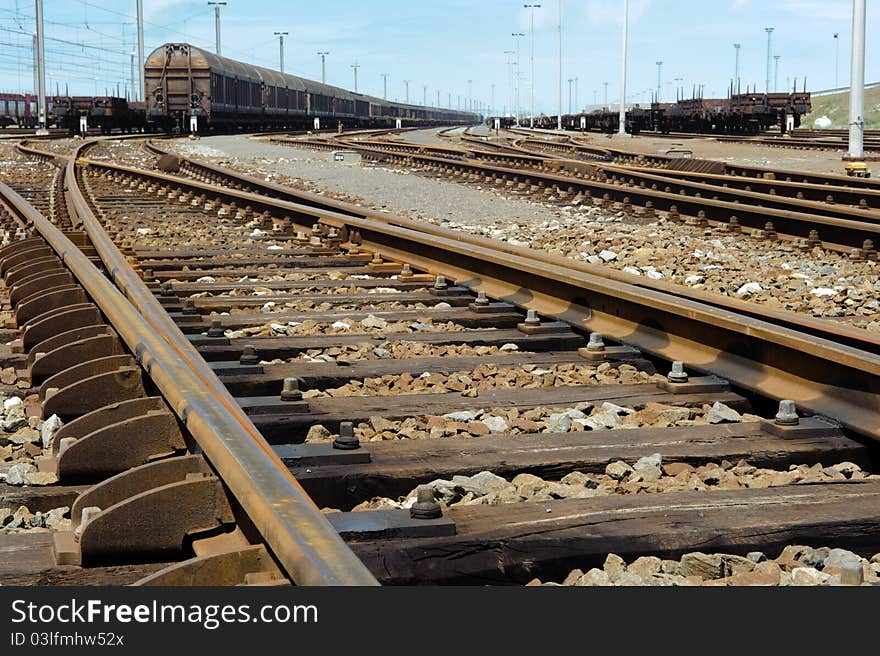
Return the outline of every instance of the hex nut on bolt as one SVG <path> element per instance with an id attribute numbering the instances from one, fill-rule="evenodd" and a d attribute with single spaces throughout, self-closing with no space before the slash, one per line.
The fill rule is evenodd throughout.
<path id="1" fill-rule="evenodd" d="M 540 325 L 541 321 L 538 315 L 536 310 L 531 309 L 527 311 L 527 315 L 524 323 L 531 326 L 536 325 Z"/>
<path id="2" fill-rule="evenodd" d="M 799 417 L 797 413 L 797 408 L 795 402 L 791 400 L 784 400 L 780 402 L 778 412 L 775 418 L 775 424 L 782 426 L 795 426 L 799 424 Z"/>
<path id="3" fill-rule="evenodd" d="M 212 319 L 210 328 L 207 332 L 207 336 L 210 338 L 220 338 L 225 337 L 225 331 L 222 325 L 221 320 L 216 318 Z"/>
<path id="4" fill-rule="evenodd" d="M 688 374 L 684 371 L 684 362 L 673 362 L 671 370 L 667 377 L 668 381 L 671 383 L 688 383 L 689 378 Z"/>
<path id="5" fill-rule="evenodd" d="M 442 508 L 439 503 L 435 500 L 433 490 L 431 487 L 423 485 L 418 488 L 417 499 L 416 503 L 412 507 L 410 512 L 412 519 L 431 520 L 436 520 L 443 516 Z"/>
<path id="6" fill-rule="evenodd" d="M 448 289 L 448 284 L 445 277 L 441 275 L 438 275 L 435 281 L 434 288 L 439 290 Z"/>
<path id="7" fill-rule="evenodd" d="M 599 333 L 591 333 L 587 347 L 588 351 L 599 352 L 604 351 L 606 347 L 603 339 L 603 335 Z"/>
<path id="8" fill-rule="evenodd" d="M 334 449 L 341 450 L 355 450 L 361 447 L 359 440 L 354 433 L 353 422 L 340 422 L 340 435 L 334 441 L 332 445 Z"/>
<path id="9" fill-rule="evenodd" d="M 300 388 L 300 381 L 296 378 L 285 378 L 283 382 L 283 389 L 280 396 L 281 401 L 290 402 L 303 400 L 303 394 Z"/>
<path id="10" fill-rule="evenodd" d="M 260 363 L 260 358 L 257 353 L 256 348 L 252 345 L 245 345 L 242 354 L 240 357 L 239 361 L 241 365 L 256 365 Z"/>
<path id="11" fill-rule="evenodd" d="M 485 291 L 479 291 L 476 299 L 474 304 L 478 306 L 489 306 L 490 302 Z"/>

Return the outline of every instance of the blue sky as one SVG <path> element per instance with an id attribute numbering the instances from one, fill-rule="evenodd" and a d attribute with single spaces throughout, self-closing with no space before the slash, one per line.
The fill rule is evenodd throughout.
<path id="1" fill-rule="evenodd" d="M 352 64 L 359 63 L 359 91 L 382 96 L 382 73 L 389 73 L 389 98 L 405 99 L 404 80 L 410 80 L 410 100 L 421 103 L 425 84 L 429 103 L 435 103 L 440 89 L 442 105 L 468 95 L 468 80 L 473 80 L 473 97 L 490 104 L 493 83 L 497 110 L 512 106 L 512 71 L 506 51 L 517 49 L 513 32 L 521 32 L 522 107 L 529 107 L 530 12 L 513 0 L 434 0 L 430 2 L 378 0 L 230 0 L 222 10 L 223 54 L 243 61 L 278 68 L 278 43 L 273 31 L 289 31 L 285 49 L 286 71 L 320 80 L 319 50 L 331 51 L 327 59 L 328 83 L 353 88 Z M 852 1 L 848 0 L 631 0 L 628 99 L 645 101 L 657 83 L 657 60 L 663 60 L 663 100 L 674 99 L 677 84 L 690 92 L 694 85 L 705 84 L 705 96 L 723 96 L 734 73 L 734 42 L 741 42 L 741 78 L 763 90 L 766 66 L 766 27 L 774 26 L 773 49 L 779 60 L 779 87 L 806 74 L 810 89 L 826 89 L 835 84 L 835 32 L 840 32 L 840 85 L 848 84 Z M 128 54 L 135 45 L 135 0 L 44 0 L 48 84 L 77 93 L 124 89 L 130 75 Z M 580 106 L 604 101 L 606 81 L 611 104 L 619 99 L 620 33 L 623 0 L 564 0 L 564 111 L 568 110 L 568 78 L 576 78 Z M 185 41 L 214 49 L 214 13 L 204 0 L 144 0 L 146 50 L 168 41 Z M 9 91 L 32 88 L 33 0 L 0 0 L 0 90 Z M 535 14 L 536 111 L 556 112 L 557 0 L 545 0 Z M 876 35 L 880 34 L 880 8 L 869 2 L 867 81 L 880 81 L 880 60 Z"/>

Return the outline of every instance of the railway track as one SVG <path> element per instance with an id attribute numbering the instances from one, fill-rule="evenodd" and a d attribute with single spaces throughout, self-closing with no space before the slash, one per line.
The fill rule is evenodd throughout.
<path id="1" fill-rule="evenodd" d="M 336 509 L 325 517 L 381 583 L 524 583 L 536 576 L 562 581 L 571 569 L 602 563 L 608 555 L 677 557 L 694 550 L 772 552 L 797 541 L 845 546 L 867 554 L 877 552 L 876 499 L 880 485 L 869 476 L 876 426 L 878 357 L 869 352 L 681 297 L 588 273 L 563 261 L 434 228 L 426 229 L 330 201 L 272 188 L 216 167 L 183 161 L 183 177 L 79 158 L 65 164 L 75 212 L 138 315 L 179 354 L 194 348 L 208 365 L 184 361 L 201 375 L 206 407 L 228 393 L 317 506 Z M 149 370 L 171 366 L 134 345 L 133 351 Z M 779 399 L 796 399 L 802 411 L 797 418 L 786 403 L 775 420 Z M 227 480 L 211 452 L 204 449 L 219 478 Z M 670 362 L 686 362 L 685 377 Z M 669 574 L 680 585 L 687 577 Z"/>
<path id="2" fill-rule="evenodd" d="M 820 243 L 824 248 L 853 254 L 854 258 L 873 257 L 874 245 L 878 239 L 878 195 L 873 187 L 837 187 L 837 198 L 827 187 L 823 202 L 806 199 L 806 193 L 816 197 L 818 190 L 810 183 L 785 182 L 780 184 L 781 193 L 770 183 L 759 190 L 734 178 L 733 185 L 717 177 L 694 173 L 687 177 L 632 165 L 646 162 L 629 153 L 620 165 L 559 160 L 533 154 L 447 148 L 397 142 L 345 140 L 347 146 L 361 151 L 366 158 L 375 161 L 387 161 L 416 167 L 426 172 L 528 192 L 537 197 L 560 199 L 565 202 L 621 206 L 625 212 L 634 212 L 637 205 L 646 216 L 656 216 L 658 212 L 670 220 L 694 220 L 705 224 L 724 225 L 738 231 L 745 227 L 776 240 L 780 235 L 797 241 L 807 250 Z M 336 140 L 306 140 L 298 143 L 302 147 L 335 151 L 343 146 Z M 854 207 L 838 205 L 837 200 L 856 202 Z M 279 140 L 292 146 L 296 142 Z"/>

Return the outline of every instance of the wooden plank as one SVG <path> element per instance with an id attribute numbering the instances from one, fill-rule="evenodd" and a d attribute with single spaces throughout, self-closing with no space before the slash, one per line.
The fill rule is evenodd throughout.
<path id="1" fill-rule="evenodd" d="M 263 267 L 275 265 L 289 269 L 323 269 L 352 267 L 362 265 L 363 259 L 354 260 L 344 256 L 286 256 L 269 253 L 261 256 L 249 257 L 197 257 L 181 259 L 143 259 L 138 264 L 143 268 L 150 268 L 156 271 L 166 271 L 179 270 L 185 267 L 207 269 L 242 266 Z"/>
<path id="2" fill-rule="evenodd" d="M 439 323 L 452 322 L 468 328 L 487 328 L 507 329 L 514 328 L 524 320 L 523 315 L 506 305 L 498 305 L 495 312 L 483 313 L 464 308 L 401 310 L 388 311 L 384 310 L 357 310 L 333 312 L 289 312 L 240 314 L 212 317 L 208 320 L 196 321 L 182 321 L 178 327 L 186 334 L 206 332 L 212 320 L 219 320 L 224 329 L 238 330 L 251 327 L 258 327 L 271 323 L 285 324 L 289 322 L 300 322 L 311 321 L 330 324 L 340 321 L 365 319 L 369 314 L 390 322 L 418 322 L 425 317 Z"/>
<path id="3" fill-rule="evenodd" d="M 224 296 L 206 297 L 194 299 L 195 306 L 201 310 L 221 312 L 244 307 L 259 307 L 271 301 L 279 305 L 291 302 L 313 302 L 317 304 L 326 303 L 332 305 L 351 305 L 360 306 L 383 303 L 424 304 L 430 307 L 441 302 L 458 307 L 463 307 L 473 303 L 474 297 L 469 293 L 464 292 L 459 296 L 446 296 L 440 298 L 427 292 L 415 292 L 413 293 L 385 294 L 355 294 L 309 295 L 293 294 L 270 296 Z"/>
<path id="4" fill-rule="evenodd" d="M 26 506 L 31 512 L 47 512 L 53 509 L 66 506 L 71 507 L 76 498 L 91 486 L 66 486 L 56 485 L 41 487 L 22 487 L 0 484 L 0 507 L 10 507 L 14 509 L 22 505 Z"/>
<path id="5" fill-rule="evenodd" d="M 358 275 L 369 275 L 375 278 L 388 278 L 395 273 L 384 271 L 376 271 L 368 267 L 305 268 L 294 266 L 284 266 L 282 262 L 275 266 L 262 266 L 254 268 L 206 268 L 185 271 L 179 270 L 154 270 L 153 279 L 160 281 L 173 280 L 183 281 L 188 280 L 194 281 L 206 276 L 233 278 L 251 277 L 258 278 L 262 276 L 275 275 L 297 274 L 307 276 L 321 276 L 324 281 L 331 273 L 344 274 L 349 276 Z M 336 281 L 338 286 L 340 282 L 344 283 L 349 281 Z M 150 268 L 145 266 L 141 262 L 141 268 Z"/>
<path id="6" fill-rule="evenodd" d="M 606 401 L 627 407 L 641 407 L 648 403 L 662 403 L 687 407 L 698 407 L 718 401 L 743 412 L 749 408 L 748 401 L 735 393 L 689 394 L 672 395 L 652 385 L 598 385 L 537 389 L 504 389 L 481 392 L 478 398 L 464 397 L 459 393 L 412 395 L 402 395 L 391 397 L 354 397 L 330 399 L 309 399 L 309 413 L 299 414 L 284 414 L 285 404 L 275 397 L 245 397 L 237 400 L 257 427 L 270 443 L 296 443 L 303 440 L 310 426 L 320 424 L 335 432 L 341 421 L 366 422 L 372 415 L 394 420 L 431 415 L 442 415 L 457 411 L 515 407 L 523 409 L 541 407 L 565 409 L 587 401 L 599 405 Z"/>
<path id="7" fill-rule="evenodd" d="M 600 567 L 609 552 L 618 554 L 629 562 L 646 554 L 674 560 L 691 551 L 732 553 L 742 555 L 755 550 L 777 555 L 788 544 L 803 544 L 847 548 L 869 557 L 880 550 L 880 481 L 853 483 L 798 485 L 765 489 L 609 497 L 499 506 L 474 506 L 450 509 L 447 515 L 455 521 L 458 533 L 455 537 L 395 541 L 393 545 L 383 541 L 352 543 L 351 547 L 383 584 L 450 583 L 462 584 L 524 583 L 535 577 L 560 581 L 574 568 Z"/>
<path id="8" fill-rule="evenodd" d="M 0 534 L 0 585 L 7 586 L 114 586 L 129 585 L 170 565 L 170 563 L 154 563 L 88 568 L 69 566 L 60 567 L 55 564 L 51 533 Z"/>
<path id="9" fill-rule="evenodd" d="M 374 344 L 378 346 L 385 342 L 410 342 L 440 346 L 451 345 L 492 346 L 501 347 L 509 343 L 517 345 L 521 352 L 539 352 L 569 350 L 586 346 L 585 338 L 573 332 L 555 335 L 527 335 L 516 329 L 500 330 L 467 330 L 456 332 L 407 333 L 389 336 L 357 335 L 321 335 L 297 337 L 256 337 L 235 339 L 219 338 L 214 339 L 199 335 L 187 336 L 207 361 L 223 361 L 238 360 L 246 344 L 255 346 L 260 357 L 266 360 L 292 358 L 305 351 L 363 344 Z"/>
<path id="10" fill-rule="evenodd" d="M 252 290 L 258 288 L 273 290 L 334 289 L 339 287 L 365 289 L 384 288 L 392 288 L 404 291 L 424 290 L 432 285 L 423 281 L 411 281 L 391 280 L 380 275 L 376 275 L 373 279 L 316 280 L 312 281 L 265 281 L 225 283 L 189 283 L 185 282 L 173 283 L 173 289 L 176 294 L 184 297 L 191 294 L 208 292 L 212 293 L 229 292 L 239 290 Z M 309 300 L 314 298 L 327 299 L 332 298 L 336 295 L 300 295 L 296 297 Z M 266 275 L 266 270 L 253 275 Z"/>
<path id="11" fill-rule="evenodd" d="M 300 380 L 302 389 L 324 389 L 342 386 L 353 380 L 408 373 L 415 376 L 425 373 L 443 373 L 470 372 L 483 365 L 495 366 L 499 368 L 518 369 L 530 365 L 543 368 L 567 364 L 589 367 L 596 367 L 604 361 L 589 361 L 570 351 L 565 352 L 500 354 L 470 357 L 439 357 L 356 361 L 344 366 L 333 363 L 315 363 L 307 362 L 276 365 L 262 365 L 263 374 L 241 374 L 236 371 L 245 368 L 237 362 L 215 363 L 212 367 L 232 394 L 236 396 L 267 396 L 273 394 L 284 379 L 293 377 Z M 624 362 L 652 374 L 656 372 L 653 364 L 639 357 L 633 356 L 618 362 Z"/>
<path id="12" fill-rule="evenodd" d="M 524 435 L 495 435 L 471 439 L 440 439 L 425 441 L 378 442 L 365 444 L 373 460 L 364 464 L 301 467 L 287 457 L 296 451 L 294 446 L 279 446 L 274 449 L 319 506 L 347 510 L 361 502 L 376 497 L 396 498 L 407 494 L 419 485 L 441 478 L 449 480 L 456 475 L 473 475 L 482 471 L 491 471 L 510 480 L 519 473 L 529 473 L 551 480 L 558 480 L 572 471 L 602 474 L 609 463 L 620 460 L 632 463 L 644 456 L 660 453 L 665 463 L 682 462 L 697 466 L 713 462 L 746 460 L 756 467 L 786 470 L 793 465 L 850 461 L 867 468 L 871 459 L 866 448 L 831 428 L 825 437 L 784 440 L 763 431 L 759 422 L 736 424 Z"/>

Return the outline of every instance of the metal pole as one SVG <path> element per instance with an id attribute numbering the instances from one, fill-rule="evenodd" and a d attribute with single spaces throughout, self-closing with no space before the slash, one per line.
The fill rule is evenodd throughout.
<path id="1" fill-rule="evenodd" d="M 360 66 L 357 62 L 351 66 L 354 72 L 354 92 L 357 93 L 358 91 L 358 70 Z"/>
<path id="2" fill-rule="evenodd" d="M 427 106 L 427 85 L 423 85 L 423 106 Z"/>
<path id="3" fill-rule="evenodd" d="M 563 56 L 563 0 L 558 0 L 558 105 L 557 128 L 560 132 L 562 129 L 562 102 Z"/>
<path id="4" fill-rule="evenodd" d="M 131 78 L 131 94 L 134 95 L 135 91 L 134 92 L 135 86 L 135 54 L 133 51 L 130 55 L 130 60 L 131 72 L 130 70 Z"/>
<path id="5" fill-rule="evenodd" d="M 836 52 L 835 65 L 835 83 L 834 87 L 839 89 L 839 70 L 840 50 L 839 45 L 840 47 L 839 33 L 834 33 L 835 45 Z"/>
<path id="6" fill-rule="evenodd" d="M 580 103 L 579 102 L 579 78 L 575 76 L 575 101 L 574 106 L 575 112 L 579 112 Z"/>
<path id="7" fill-rule="evenodd" d="M 410 81 L 408 80 L 404 80 L 404 82 L 406 90 L 406 103 L 409 104 L 409 87 Z"/>
<path id="8" fill-rule="evenodd" d="M 775 55 L 774 58 L 775 62 L 774 75 L 774 84 L 773 88 L 775 93 L 779 92 L 778 91 L 778 85 L 779 63 L 781 55 Z"/>
<path id="9" fill-rule="evenodd" d="M 741 44 L 735 42 L 734 46 L 736 54 L 735 74 L 734 78 L 734 82 L 735 86 L 734 93 L 739 93 L 740 81 L 740 56 Z"/>
<path id="10" fill-rule="evenodd" d="M 766 93 L 770 94 L 771 70 L 772 46 L 772 34 L 775 28 L 764 28 L 768 36 L 767 50 L 766 83 Z"/>
<path id="11" fill-rule="evenodd" d="M 658 106 L 661 101 L 662 77 L 662 69 L 663 61 L 656 62 L 658 69 L 657 94 L 656 92 L 656 102 Z"/>
<path id="12" fill-rule="evenodd" d="M 569 78 L 568 81 L 569 90 L 568 99 L 568 114 L 571 115 L 572 113 L 572 85 L 574 81 L 574 78 Z"/>
<path id="13" fill-rule="evenodd" d="M 516 120 L 517 126 L 519 126 L 521 117 L 520 88 L 520 74 L 521 70 L 520 65 L 520 56 L 521 48 L 520 37 L 526 36 L 522 33 L 513 33 L 512 36 L 515 37 L 517 46 L 516 50 L 517 54 L 516 63 Z"/>
<path id="14" fill-rule="evenodd" d="M 608 90 L 609 84 L 608 82 L 604 82 L 604 108 L 607 109 L 608 107 Z"/>
<path id="15" fill-rule="evenodd" d="M 221 56 L 221 39 L 220 16 L 220 5 L 224 6 L 228 3 L 224 1 L 209 1 L 207 5 L 215 7 L 215 22 L 216 54 Z"/>
<path id="16" fill-rule="evenodd" d="M 441 94 L 440 90 L 437 90 L 437 99 L 436 106 L 439 108 L 441 105 Z"/>
<path id="17" fill-rule="evenodd" d="M 325 57 L 331 53 L 328 51 L 321 51 L 317 53 L 321 58 L 322 74 L 322 84 L 326 84 L 326 64 Z"/>
<path id="18" fill-rule="evenodd" d="M 472 88 L 473 82 L 472 80 L 468 80 L 468 110 L 473 112 L 474 105 Z"/>
<path id="19" fill-rule="evenodd" d="M 530 128 L 534 129 L 535 101 L 535 40 L 534 36 L 535 22 L 535 8 L 541 8 L 541 4 L 525 4 L 524 8 L 531 9 L 531 89 L 530 112 Z"/>
<path id="20" fill-rule="evenodd" d="M 383 99 L 387 100 L 387 83 L 389 75 L 390 74 L 380 74 L 383 79 Z"/>
<path id="21" fill-rule="evenodd" d="M 849 158 L 860 159 L 864 157 L 864 95 L 865 73 L 866 19 L 866 0 L 853 0 L 853 27 L 850 102 L 849 135 Z"/>
<path id="22" fill-rule="evenodd" d="M 495 104 L 495 91 L 496 85 L 492 83 L 491 88 L 491 105 L 489 109 L 489 114 L 494 114 Z"/>
<path id="23" fill-rule="evenodd" d="M 621 90 L 618 133 L 621 137 L 626 135 L 626 86 L 627 64 L 627 48 L 628 26 L 628 16 L 629 0 L 624 0 L 624 9 L 622 35 L 622 50 L 621 73 Z"/>
<path id="24" fill-rule="evenodd" d="M 284 36 L 288 35 L 288 32 L 274 32 L 274 35 L 279 37 L 280 72 L 284 74 Z"/>
<path id="25" fill-rule="evenodd" d="M 38 126 L 39 130 L 45 130 L 47 126 L 45 75 L 45 61 L 44 38 L 43 11 L 42 0 L 36 0 L 36 35 L 38 64 L 37 68 L 38 82 L 36 91 L 38 96 Z"/>
<path id="26" fill-rule="evenodd" d="M 134 94 L 136 100 L 144 100 L 146 97 L 146 92 L 144 72 L 144 41 L 143 18 L 143 0 L 137 0 L 137 27 L 138 49 L 139 80 L 138 91 Z"/>

